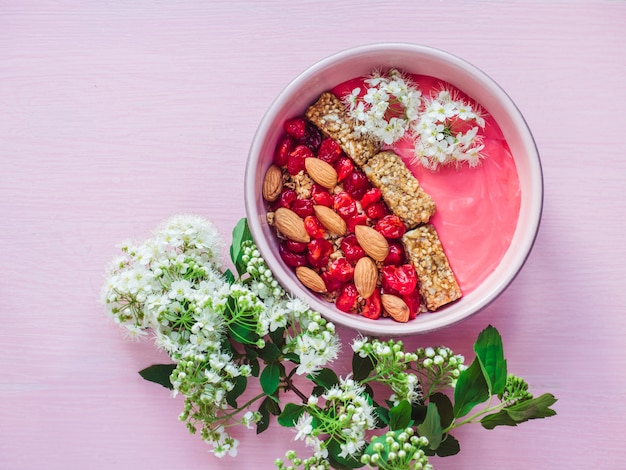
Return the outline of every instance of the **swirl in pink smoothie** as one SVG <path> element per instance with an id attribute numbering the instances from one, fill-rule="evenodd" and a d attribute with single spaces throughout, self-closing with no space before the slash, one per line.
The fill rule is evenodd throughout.
<path id="1" fill-rule="evenodd" d="M 490 115 L 484 112 L 485 126 L 483 130 L 485 147 L 482 152 L 485 156 L 477 167 L 471 168 L 467 165 L 441 167 L 433 172 L 414 161 L 412 145 L 408 139 L 403 139 L 390 148 L 401 156 L 425 190 L 432 196 L 436 204 L 436 212 L 430 221 L 436 228 L 447 256 L 463 293 L 468 294 L 478 286 L 494 271 L 510 245 L 518 220 L 521 198 L 519 180 L 515 164 L 507 143 L 498 125 Z M 423 95 L 427 95 L 433 90 L 440 90 L 443 84 L 448 89 L 454 88 L 432 77 L 417 75 L 410 75 L 411 80 L 418 85 Z M 344 96 L 357 86 L 364 86 L 361 78 L 340 84 L 332 90 L 339 97 Z M 472 99 L 461 93 L 458 95 L 474 103 Z"/>

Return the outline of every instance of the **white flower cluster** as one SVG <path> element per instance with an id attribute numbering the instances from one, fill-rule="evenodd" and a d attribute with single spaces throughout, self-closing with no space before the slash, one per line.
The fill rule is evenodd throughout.
<path id="1" fill-rule="evenodd" d="M 424 348 L 419 348 L 416 352 L 418 357 L 417 364 L 418 368 L 425 373 L 432 380 L 431 389 L 440 386 L 449 386 L 454 388 L 461 372 L 467 368 L 464 362 L 464 356 L 458 354 L 454 354 L 451 349 L 442 346 L 435 348 L 430 347 Z"/>
<path id="2" fill-rule="evenodd" d="M 297 299 L 290 298 L 276 281 L 252 241 L 244 242 L 242 258 L 249 276 L 237 281 L 229 280 L 222 270 L 220 255 L 224 246 L 223 240 L 211 222 L 197 216 L 183 215 L 171 218 L 150 239 L 139 245 L 127 243 L 122 246 L 122 255 L 111 264 L 101 297 L 108 313 L 134 338 L 144 337 L 152 330 L 157 345 L 166 351 L 177 365 L 169 378 L 175 392 L 184 395 L 184 410 L 179 417 L 193 434 L 199 429 L 201 437 L 211 444 L 216 455 L 236 455 L 238 442 L 227 433 L 224 425 L 241 410 L 232 410 L 228 397 L 229 392 L 251 375 L 251 366 L 233 357 L 233 352 L 225 339 L 230 327 L 236 326 L 243 336 L 237 338 L 240 342 L 261 348 L 265 345 L 264 336 L 283 327 L 287 337 L 283 352 L 299 354 L 300 362 L 297 372 L 301 374 L 314 373 L 337 357 L 339 342 L 332 323 L 327 322 Z M 261 419 L 260 413 L 247 411 L 239 422 L 249 427 Z"/>
<path id="3" fill-rule="evenodd" d="M 485 122 L 479 111 L 466 101 L 454 95 L 450 90 L 444 89 L 425 97 L 416 85 L 395 68 L 384 74 L 377 72 L 363 82 L 366 86 L 365 93 L 357 86 L 344 100 L 350 116 L 355 120 L 355 134 L 368 136 L 385 145 L 391 145 L 408 135 L 413 142 L 415 159 L 427 168 L 436 169 L 441 165 L 450 163 L 459 164 L 466 162 L 472 167 L 477 165 L 483 156 L 481 152 L 484 147 L 479 130 L 485 126 Z"/>
<path id="4" fill-rule="evenodd" d="M 324 459 L 328 457 L 327 443 L 332 440 L 339 442 L 341 450 L 339 456 L 344 458 L 357 455 L 366 445 L 366 432 L 375 428 L 376 422 L 374 408 L 365 392 L 364 387 L 348 377 L 340 379 L 339 383 L 332 387 L 319 397 L 311 396 L 306 406 L 306 409 L 295 424 L 296 433 L 296 440 L 301 439 L 314 450 L 314 456 L 319 459 Z M 322 441 L 319 436 L 328 436 L 328 441 Z"/>
<path id="5" fill-rule="evenodd" d="M 418 357 L 415 353 L 405 352 L 402 340 L 390 340 L 384 341 L 362 337 L 358 337 L 353 340 L 352 347 L 353 351 L 363 358 L 369 357 L 374 365 L 373 373 L 377 381 L 388 385 L 393 393 L 388 399 L 396 405 L 403 400 L 415 403 L 422 399 L 422 388 L 417 376 L 407 371 L 412 363 L 417 361 Z"/>
<path id="6" fill-rule="evenodd" d="M 412 427 L 407 429 L 398 431 L 390 431 L 383 435 L 373 441 L 371 454 L 366 454 L 361 457 L 361 462 L 371 468 L 392 469 L 433 470 L 423 449 L 427 448 L 429 443 L 427 438 L 416 436 Z"/>

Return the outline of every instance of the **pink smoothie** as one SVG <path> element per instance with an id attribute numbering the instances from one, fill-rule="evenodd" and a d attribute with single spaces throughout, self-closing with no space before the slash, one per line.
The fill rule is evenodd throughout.
<path id="1" fill-rule="evenodd" d="M 424 189 L 433 197 L 437 208 L 431 222 L 436 228 L 449 261 L 464 294 L 471 292 L 496 268 L 509 246 L 517 225 L 520 206 L 520 188 L 515 163 L 500 129 L 492 117 L 484 112 L 485 123 L 483 152 L 486 156 L 477 167 L 471 168 L 466 165 L 460 167 L 448 166 L 432 171 L 413 161 L 413 154 L 410 142 L 401 141 L 391 148 L 404 160 Z M 412 80 L 418 84 L 424 95 L 441 88 L 441 82 L 431 77 L 411 74 Z M 363 83 L 358 79 L 338 85 L 333 91 L 338 96 L 343 96 Z M 473 103 L 472 98 L 459 94 Z M 451 89 L 450 85 L 446 83 L 446 88 Z"/>

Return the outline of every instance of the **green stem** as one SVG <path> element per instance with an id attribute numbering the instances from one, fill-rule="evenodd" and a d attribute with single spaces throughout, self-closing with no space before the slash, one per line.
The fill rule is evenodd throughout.
<path id="1" fill-rule="evenodd" d="M 504 403 L 498 403 L 497 405 L 491 406 L 493 396 L 490 396 L 487 406 L 478 412 L 470 416 L 461 421 L 457 421 L 454 419 L 450 425 L 443 430 L 444 434 L 462 425 L 472 423 L 478 418 L 482 417 L 486 414 L 501 410 L 505 405 Z"/>

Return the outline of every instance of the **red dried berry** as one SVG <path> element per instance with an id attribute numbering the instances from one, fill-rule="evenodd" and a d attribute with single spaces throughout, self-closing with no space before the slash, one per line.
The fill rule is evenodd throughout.
<path id="1" fill-rule="evenodd" d="M 363 197 L 365 193 L 370 187 L 370 183 L 368 179 L 362 171 L 355 170 L 348 174 L 345 178 L 343 182 L 343 187 L 346 192 L 351 195 L 354 199 L 359 200 Z"/>
<path id="2" fill-rule="evenodd" d="M 335 279 L 342 284 L 346 283 L 352 280 L 354 275 L 354 266 L 348 262 L 345 258 L 338 258 L 332 262 L 327 271 L 330 276 Z"/>
<path id="3" fill-rule="evenodd" d="M 279 244 L 279 253 L 283 261 L 289 266 L 294 268 L 307 265 L 307 257 L 303 254 L 291 252 L 284 244 Z"/>
<path id="4" fill-rule="evenodd" d="M 406 227 L 402 221 L 398 216 L 390 214 L 385 216 L 376 223 L 375 228 L 378 232 L 382 234 L 385 238 L 394 239 L 400 238 L 404 235 L 406 231 Z"/>
<path id="5" fill-rule="evenodd" d="M 278 200 L 278 207 L 291 208 L 292 204 L 297 200 L 297 196 L 296 191 L 290 188 L 283 188 Z"/>
<path id="6" fill-rule="evenodd" d="M 320 131 L 314 126 L 309 123 L 307 123 L 304 137 L 299 141 L 313 151 L 317 153 L 321 143 L 324 138 Z"/>
<path id="7" fill-rule="evenodd" d="M 315 238 L 309 242 L 307 247 L 308 251 L 307 256 L 307 260 L 311 267 L 316 268 L 320 268 L 324 267 L 328 264 L 330 255 L 332 254 L 333 250 L 332 244 L 327 240 L 323 238 Z"/>
<path id="8" fill-rule="evenodd" d="M 354 169 L 354 165 L 351 159 L 345 156 L 341 156 L 336 162 L 334 166 L 338 176 L 338 181 L 343 181 Z"/>
<path id="9" fill-rule="evenodd" d="M 356 263 L 359 259 L 365 256 L 365 252 L 362 248 L 358 243 L 356 236 L 354 234 L 350 234 L 343 238 L 340 245 L 346 259 L 352 263 Z"/>
<path id="10" fill-rule="evenodd" d="M 365 304 L 362 310 L 361 315 L 369 319 L 377 319 L 381 316 L 382 310 L 382 306 L 380 290 L 376 289 L 370 297 L 366 299 Z"/>
<path id="11" fill-rule="evenodd" d="M 342 311 L 346 312 L 350 312 L 355 308 L 358 297 L 358 291 L 353 283 L 348 283 L 343 286 L 340 291 L 336 299 L 335 303 L 337 308 Z"/>
<path id="12" fill-rule="evenodd" d="M 358 225 L 366 225 L 368 219 L 366 215 L 365 214 L 357 213 L 357 214 L 351 217 L 346 221 L 347 225 L 347 228 L 349 232 L 355 232 L 355 227 Z"/>
<path id="13" fill-rule="evenodd" d="M 375 202 L 367 206 L 365 210 L 366 215 L 371 219 L 375 220 L 380 219 L 389 214 L 389 211 L 387 207 L 384 202 L 380 201 L 379 202 Z"/>
<path id="14" fill-rule="evenodd" d="M 288 172 L 292 175 L 296 175 L 301 171 L 305 169 L 305 159 L 313 156 L 313 152 L 307 146 L 303 145 L 299 145 L 290 153 L 288 158 L 287 165 Z"/>
<path id="15" fill-rule="evenodd" d="M 294 253 L 304 253 L 307 249 L 307 243 L 292 241 L 294 240 L 286 240 L 284 243 L 286 249 Z"/>
<path id="16" fill-rule="evenodd" d="M 303 118 L 299 117 L 295 117 L 285 121 L 283 127 L 286 133 L 295 139 L 300 140 L 305 137 L 306 129 L 306 122 Z"/>
<path id="17" fill-rule="evenodd" d="M 398 266 L 406 263 L 406 255 L 404 247 L 402 243 L 398 241 L 393 240 L 388 242 L 389 248 L 389 252 L 387 256 L 382 263 L 385 265 L 393 265 Z"/>
<path id="18" fill-rule="evenodd" d="M 314 211 L 313 208 L 314 205 L 312 199 L 298 199 L 292 203 L 291 208 L 296 214 L 302 218 L 312 215 Z"/>
<path id="19" fill-rule="evenodd" d="M 318 184 L 314 183 L 311 190 L 311 196 L 313 200 L 316 204 L 328 207 L 332 206 L 333 202 L 333 197 L 325 188 Z"/>
<path id="20" fill-rule="evenodd" d="M 341 148 L 337 142 L 332 139 L 328 138 L 323 140 L 322 139 L 318 152 L 318 158 L 328 163 L 333 164 L 342 156 L 343 152 Z"/>
<path id="21" fill-rule="evenodd" d="M 395 292 L 400 295 L 405 295 L 409 294 L 415 290 L 417 286 L 417 276 L 414 266 L 410 264 L 406 264 L 399 266 L 388 265 L 382 267 L 382 285 L 386 292 Z"/>
<path id="22" fill-rule="evenodd" d="M 419 314 L 420 304 L 420 297 L 419 290 L 415 289 L 414 291 L 406 295 L 400 296 L 407 305 L 409 309 L 409 320 L 414 319 Z"/>
<path id="23" fill-rule="evenodd" d="M 354 199 L 347 192 L 343 191 L 334 196 L 333 205 L 334 210 L 345 220 L 347 220 L 351 217 L 357 214 L 358 208 Z"/>
<path id="24" fill-rule="evenodd" d="M 331 275 L 328 271 L 325 271 L 320 275 L 325 284 L 326 288 L 328 292 L 333 292 L 337 290 L 342 287 L 342 283 L 336 278 Z"/>
<path id="25" fill-rule="evenodd" d="M 291 152 L 295 147 L 295 142 L 290 136 L 286 135 L 281 138 L 278 143 L 275 150 L 273 159 L 273 163 L 280 167 L 286 166 L 289 156 Z"/>
<path id="26" fill-rule="evenodd" d="M 318 238 L 323 239 L 326 234 L 326 230 L 317 217 L 313 215 L 309 215 L 304 218 L 304 223 L 305 229 L 311 238 L 315 239 Z"/>
<path id="27" fill-rule="evenodd" d="M 370 187 L 364 194 L 360 201 L 361 205 L 363 209 L 367 208 L 371 204 L 380 201 L 382 194 L 379 188 L 374 187 Z"/>

